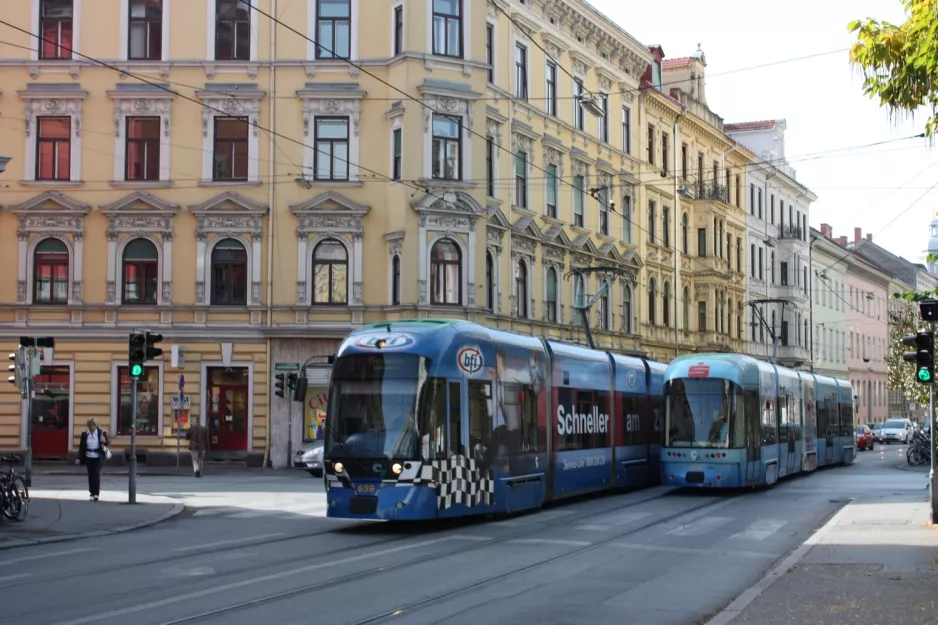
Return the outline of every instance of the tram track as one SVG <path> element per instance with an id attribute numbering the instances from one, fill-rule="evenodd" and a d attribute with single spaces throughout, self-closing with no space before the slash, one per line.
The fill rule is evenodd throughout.
<path id="1" fill-rule="evenodd" d="M 614 541 L 709 508 L 723 507 L 738 498 L 737 494 L 726 494 L 716 501 L 708 501 L 627 529 L 589 545 L 576 548 L 568 552 L 554 556 L 464 585 L 433 596 L 385 611 L 356 622 L 350 625 L 367 625 L 396 617 L 402 613 L 422 608 L 445 599 L 518 574 L 599 548 Z M 428 556 L 420 556 L 403 561 L 380 566 L 248 600 L 176 619 L 161 622 L 160 625 L 178 625 L 197 622 L 277 602 L 308 593 L 329 590 L 342 585 L 363 580 L 384 573 L 426 563 Z M 438 552 L 431 556 L 435 559 L 444 558 L 495 545 L 532 534 L 531 528 L 524 528 L 502 536 L 472 542 L 466 545 Z M 604 510 L 577 518 L 579 522 L 608 514 L 613 510 Z M 564 524 L 565 519 L 538 529 L 532 533 L 542 533 Z M 652 499 L 664 499 L 667 494 Z M 618 508 L 624 510 L 633 506 Z"/>
<path id="2" fill-rule="evenodd" d="M 260 566 L 252 571 L 261 577 L 266 570 L 277 570 L 290 565 L 336 555 L 353 553 L 375 547 L 383 547 L 425 536 L 442 535 L 442 541 L 447 533 L 454 534 L 467 527 L 482 527 L 488 524 L 482 516 L 457 519 L 444 525 L 421 522 L 419 526 L 402 526 L 406 533 L 351 546 L 339 547 L 310 554 L 298 555 Z M 112 566 L 103 565 L 94 569 L 82 569 L 82 576 L 126 570 L 158 564 L 172 564 L 194 558 L 196 564 L 203 564 L 206 557 L 236 550 L 250 549 L 330 534 L 369 531 L 365 526 L 354 525 L 297 535 L 279 537 L 255 542 L 188 552 L 163 558 L 156 558 Z M 635 501 L 624 504 L 613 502 L 587 514 L 580 515 L 576 518 L 586 520 L 621 510 L 626 510 L 658 500 L 666 498 L 675 491 L 660 492 L 642 497 L 640 491 L 628 494 L 638 496 Z M 126 596 L 125 590 L 98 593 L 86 600 L 74 601 L 69 604 L 70 609 L 86 607 Z M 73 571 L 41 577 L 32 577 L 9 582 L 5 587 L 17 585 L 31 585 L 72 578 L 77 574 Z M 58 607 L 51 606 L 39 610 L 0 617 L 0 623 L 21 622 L 25 619 L 60 611 Z M 178 586 L 178 579 L 167 578 L 165 582 L 155 580 L 147 585 L 156 593 Z M 505 521 L 520 519 L 564 507 L 550 506 L 507 517 Z M 218 583 L 243 574 L 243 569 L 224 572 L 217 572 L 212 575 L 212 581 Z M 527 527 L 494 539 L 499 542 L 515 538 L 531 530 Z M 542 530 L 552 529 L 562 524 L 566 516 L 556 521 L 545 521 Z M 370 525 L 377 531 L 388 532 L 387 525 L 377 523 Z M 479 542 L 457 550 L 461 551 L 491 542 Z M 382 567 L 377 567 L 373 573 L 381 572 Z M 429 527 L 422 534 L 419 530 Z"/>

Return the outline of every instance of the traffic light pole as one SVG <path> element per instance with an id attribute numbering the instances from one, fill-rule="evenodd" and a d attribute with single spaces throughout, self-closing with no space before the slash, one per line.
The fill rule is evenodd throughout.
<path id="1" fill-rule="evenodd" d="M 936 447 L 936 438 L 935 399 L 935 386 L 933 379 L 929 387 L 929 409 L 928 414 L 930 434 L 930 445 L 931 453 L 929 481 L 931 520 L 931 524 L 938 524 L 938 489 L 936 483 Z M 935 330 L 935 321 L 930 321 L 930 330 L 933 334 Z"/>
<path id="2" fill-rule="evenodd" d="M 137 401 L 138 381 L 135 376 L 132 380 L 132 410 L 131 433 L 130 456 L 128 465 L 129 469 L 129 504 L 136 504 L 136 473 L 137 467 L 136 448 L 137 410 Z"/>
<path id="3" fill-rule="evenodd" d="M 33 452 L 31 440 L 33 415 L 32 410 L 32 406 L 34 390 L 34 385 L 32 377 L 30 376 L 24 380 L 24 385 L 26 393 L 26 439 L 25 462 L 25 482 L 28 489 L 32 487 L 31 479 L 32 473 L 32 460 Z"/>

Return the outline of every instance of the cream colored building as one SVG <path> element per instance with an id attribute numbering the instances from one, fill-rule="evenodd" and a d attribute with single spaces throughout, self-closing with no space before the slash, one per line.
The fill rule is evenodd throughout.
<path id="1" fill-rule="evenodd" d="M 0 259 L 9 270 L 0 275 L 0 340 L 9 352 L 20 336 L 55 336 L 57 344 L 32 415 L 34 450 L 42 457 L 73 455 L 86 418 L 96 416 L 124 448 L 131 428 L 126 370 L 128 332 L 141 326 L 163 334 L 164 359 L 150 368 L 139 406 L 138 445 L 149 463 L 174 455 L 172 398 L 183 375 L 191 414 L 209 427 L 214 455 L 247 462 L 287 463 L 287 432 L 294 447 L 321 434 L 329 374 L 328 359 L 343 336 L 363 322 L 416 317 L 459 317 L 502 328 L 584 342 L 572 305 L 607 285 L 590 314 L 598 346 L 670 359 L 674 352 L 675 323 L 682 349 L 738 349 L 743 272 L 733 241 L 744 235 L 744 214 L 719 188 L 745 186 L 745 162 L 698 94 L 691 103 L 663 94 L 661 58 L 580 0 L 547 0 L 530 4 L 457 0 L 392 0 L 377 13 L 363 0 L 256 0 L 256 10 L 232 0 L 191 3 L 174 0 L 32 0 L 12 4 L 3 18 L 45 39 L 9 32 L 0 44 L 0 151 L 12 154 L 0 200 Z M 25 448 L 27 416 L 14 387 L 0 388 L 0 448 Z M 702 153 L 710 181 L 697 169 L 681 177 L 682 197 L 675 197 L 673 174 L 661 174 L 661 152 L 680 162 L 675 142 L 661 142 L 677 118 L 690 157 Z M 303 409 L 271 393 L 274 372 L 307 362 L 311 387 Z M 578 284 L 568 276 L 573 267 L 612 267 Z M 674 283 L 673 246 L 680 237 L 688 239 Z M 602 114 L 589 113 L 573 96 L 592 93 Z M 650 229 L 673 230 L 671 242 L 649 243 Z M 183 367 L 173 367 L 169 355 L 174 344 L 187 352 Z M 701 230 L 718 251 L 704 256 L 697 245 Z M 687 216 L 687 236 L 676 225 L 677 215 Z"/>

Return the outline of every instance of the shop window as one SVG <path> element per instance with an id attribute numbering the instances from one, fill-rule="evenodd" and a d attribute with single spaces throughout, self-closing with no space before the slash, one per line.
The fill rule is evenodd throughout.
<path id="1" fill-rule="evenodd" d="M 136 435 L 155 436 L 159 434 L 160 410 L 160 399 L 159 391 L 160 371 L 158 367 L 145 367 L 144 374 L 138 382 L 137 394 Z M 121 436 L 127 436 L 131 434 L 134 421 L 132 398 L 132 380 L 126 366 L 119 366 L 117 370 L 118 391 L 117 396 L 117 430 L 115 434 Z"/>

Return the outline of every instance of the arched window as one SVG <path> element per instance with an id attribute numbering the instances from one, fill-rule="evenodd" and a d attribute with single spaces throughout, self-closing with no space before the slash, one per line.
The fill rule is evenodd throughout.
<path id="1" fill-rule="evenodd" d="M 211 305 L 246 305 L 247 297 L 247 255 L 244 246 L 238 241 L 234 239 L 224 239 L 214 246 L 211 257 L 212 277 L 211 292 Z"/>
<path id="2" fill-rule="evenodd" d="M 126 245 L 123 252 L 123 289 L 122 300 L 124 304 L 148 304 L 153 305 L 157 303 L 158 283 L 159 279 L 158 260 L 158 253 L 153 243 L 147 239 L 137 238 Z"/>
<path id="3" fill-rule="evenodd" d="M 495 269 L 493 256 L 491 252 L 487 250 L 486 255 L 486 301 L 489 310 L 495 312 L 495 274 L 494 269 Z"/>
<path id="4" fill-rule="evenodd" d="M 528 273 L 526 264 L 524 260 L 520 259 L 517 261 L 515 278 L 516 284 L 516 313 L 518 317 L 528 318 Z"/>
<path id="5" fill-rule="evenodd" d="M 665 326 L 670 327 L 670 284 L 666 281 L 663 286 L 662 295 L 662 310 L 663 322 Z"/>
<path id="6" fill-rule="evenodd" d="M 545 292 L 546 306 L 547 307 L 546 314 L 547 321 L 552 322 L 557 322 L 558 318 L 557 283 L 557 271 L 551 266 L 547 271 Z"/>
<path id="7" fill-rule="evenodd" d="M 683 317 L 683 327 L 685 331 L 689 331 L 691 327 L 690 322 L 690 294 L 689 287 L 685 286 L 683 290 L 683 299 L 682 303 Z"/>
<path id="8" fill-rule="evenodd" d="M 610 315 L 608 283 L 604 280 L 601 285 L 605 285 L 607 290 L 603 291 L 598 300 L 599 306 L 599 324 L 601 328 L 607 330 L 611 329 L 611 322 Z"/>
<path id="9" fill-rule="evenodd" d="M 34 289 L 33 302 L 39 304 L 66 304 L 68 300 L 69 266 L 69 251 L 64 242 L 55 238 L 48 238 L 41 241 L 36 247 L 34 253 Z"/>
<path id="10" fill-rule="evenodd" d="M 682 237 L 681 243 L 682 247 L 682 251 L 685 255 L 689 253 L 688 248 L 688 217 L 687 213 L 683 213 L 681 225 Z"/>
<path id="11" fill-rule="evenodd" d="M 347 303 L 348 254 L 345 245 L 334 239 L 325 239 L 317 244 L 313 252 L 312 263 L 313 287 L 313 303 L 332 305 Z"/>
<path id="12" fill-rule="evenodd" d="M 623 318 L 622 322 L 623 332 L 627 334 L 633 334 L 632 302 L 632 291 L 630 286 L 626 285 L 623 289 L 623 305 L 622 314 Z"/>
<path id="13" fill-rule="evenodd" d="M 431 253 L 431 304 L 438 304 L 457 305 L 461 303 L 461 253 L 456 243 L 448 239 L 441 239 L 434 244 Z"/>
<path id="14" fill-rule="evenodd" d="M 655 324 L 656 316 L 655 312 L 656 296 L 655 280 L 652 277 L 649 281 L 648 290 L 648 322 L 653 325 Z"/>
<path id="15" fill-rule="evenodd" d="M 395 255 L 392 260 L 392 298 L 391 296 L 392 305 L 399 305 L 401 302 L 401 259 L 399 255 Z"/>
<path id="16" fill-rule="evenodd" d="M 583 275 L 578 275 L 574 284 L 574 306 L 576 307 L 585 305 L 586 300 L 586 283 Z M 581 325 L 583 321 L 582 313 L 583 312 L 574 308 L 574 320 L 577 325 Z"/>

